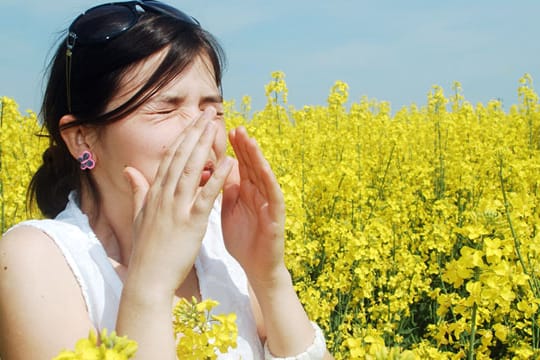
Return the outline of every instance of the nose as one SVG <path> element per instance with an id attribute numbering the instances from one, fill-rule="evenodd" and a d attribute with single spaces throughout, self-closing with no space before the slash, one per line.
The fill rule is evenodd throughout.
<path id="1" fill-rule="evenodd" d="M 188 110 L 187 112 L 187 116 L 193 121 L 194 121 L 202 116 L 206 111 L 207 115 L 207 116 L 211 116 L 213 120 L 219 120 L 218 114 L 218 110 L 214 107 L 216 106 L 209 105 L 208 106 L 194 107 Z"/>

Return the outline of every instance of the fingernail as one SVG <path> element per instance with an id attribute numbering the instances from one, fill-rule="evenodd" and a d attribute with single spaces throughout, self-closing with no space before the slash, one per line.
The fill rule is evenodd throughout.
<path id="1" fill-rule="evenodd" d="M 133 185 L 131 177 L 127 172 L 127 171 L 124 170 L 123 173 L 123 175 L 125 179 L 129 184 L 131 186 Z"/>

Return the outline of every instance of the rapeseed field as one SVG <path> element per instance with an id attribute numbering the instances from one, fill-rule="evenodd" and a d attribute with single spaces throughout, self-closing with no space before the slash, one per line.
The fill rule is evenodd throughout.
<path id="1" fill-rule="evenodd" d="M 441 87 L 433 86 L 429 91 L 425 105 L 412 105 L 392 111 L 389 103 L 366 98 L 350 102 L 347 83 L 337 81 L 330 91 L 326 104 L 297 108 L 288 104 L 285 74 L 275 71 L 266 87 L 267 103 L 263 110 L 252 111 L 249 96 L 238 103 L 226 102 L 226 121 L 229 128 L 242 125 L 257 139 L 282 185 L 287 205 L 286 240 L 286 259 L 298 293 L 308 313 L 325 331 L 329 348 L 337 359 L 540 359 L 540 104 L 530 76 L 526 74 L 516 83 L 520 102 L 505 109 L 497 99 L 484 104 L 472 104 L 464 98 L 460 84 L 456 82 L 448 95 Z M 29 179 L 39 164 L 48 140 L 42 137 L 35 112 L 21 114 L 14 99 L 3 97 L 0 110 L 0 223 L 2 232 L 28 216 L 25 199 Z"/>

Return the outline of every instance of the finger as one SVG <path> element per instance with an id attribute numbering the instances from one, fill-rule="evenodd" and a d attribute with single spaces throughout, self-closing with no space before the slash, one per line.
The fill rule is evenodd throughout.
<path id="1" fill-rule="evenodd" d="M 192 162 L 187 168 L 186 166 L 192 154 L 198 152 L 197 146 L 206 129 L 210 125 L 212 117 L 215 117 L 215 109 L 209 107 L 202 113 L 200 117 L 193 122 L 193 125 L 183 131 L 183 139 L 174 150 L 170 162 L 163 179 L 162 188 L 163 192 L 171 198 L 175 195 L 178 190 L 178 184 L 180 179 L 185 175 L 191 176 L 194 171 Z M 200 171 L 196 174 L 196 177 L 200 176 Z M 200 166 L 204 167 L 204 163 Z"/>
<path id="2" fill-rule="evenodd" d="M 239 152 L 240 152 L 242 160 L 241 166 L 243 166 L 246 176 L 258 189 L 263 195 L 267 195 L 263 182 L 261 171 L 263 171 L 264 167 L 267 163 L 262 154 L 262 153 L 254 139 L 249 137 L 245 129 L 238 129 L 240 130 L 237 134 Z"/>
<path id="3" fill-rule="evenodd" d="M 243 150 L 244 156 L 247 160 L 249 176 L 262 194 L 267 198 L 267 200 L 274 210 L 279 211 L 284 211 L 284 205 L 283 194 L 276 177 L 268 161 L 264 156 L 256 140 L 252 138 L 248 138 L 243 144 Z"/>
<path id="4" fill-rule="evenodd" d="M 234 166 L 234 159 L 226 157 L 218 166 L 206 184 L 202 188 L 193 206 L 193 215 L 207 217 L 226 180 Z"/>
<path id="5" fill-rule="evenodd" d="M 176 194 L 180 201 L 192 203 L 195 195 L 199 190 L 201 183 L 201 175 L 208 160 L 211 156 L 212 146 L 214 144 L 217 133 L 217 127 L 214 122 L 210 122 L 198 141 L 190 155 L 184 167 L 181 171 L 181 176 L 178 181 L 176 189 Z"/>
<path id="6" fill-rule="evenodd" d="M 242 126 L 236 129 L 229 132 L 229 140 L 238 161 L 238 166 L 240 179 L 248 179 L 249 175 L 247 172 L 247 164 L 246 159 L 241 146 L 240 145 L 242 135 L 238 135 L 243 131 L 245 134 L 245 130 Z"/>
<path id="7" fill-rule="evenodd" d="M 146 179 L 142 173 L 136 169 L 132 167 L 126 167 L 123 172 L 125 177 L 129 184 L 132 192 L 133 206 L 133 220 L 135 221 L 143 206 L 149 189 L 149 185 Z"/>
<path id="8" fill-rule="evenodd" d="M 261 181 L 261 170 L 264 170 L 266 165 L 270 166 L 262 154 L 262 151 L 259 146 L 257 142 L 254 138 L 247 137 L 247 138 L 243 145 L 245 154 L 249 164 L 248 170 L 251 178 L 259 182 Z"/>
<path id="9" fill-rule="evenodd" d="M 185 137 L 185 131 L 179 134 L 179 135 L 171 145 L 167 147 L 158 168 L 153 184 L 157 184 L 155 185 L 161 187 L 166 180 L 170 165 L 174 156 L 176 150 L 180 145 L 183 141 Z"/>
<path id="10" fill-rule="evenodd" d="M 238 167 L 238 161 L 233 158 L 229 158 L 233 163 L 231 171 L 227 177 L 223 186 L 222 213 L 227 213 L 235 204 L 238 197 L 239 190 L 240 186 L 240 177 Z"/>
<path id="11" fill-rule="evenodd" d="M 260 178 L 264 187 L 264 192 L 268 199 L 269 205 L 275 213 L 277 210 L 277 214 L 283 214 L 285 211 L 284 197 L 281 188 L 277 179 L 269 163 L 263 155 L 259 148 L 258 151 L 253 153 L 257 158 L 256 162 L 260 164 L 259 178 Z"/>
<path id="12" fill-rule="evenodd" d="M 172 162 L 174 158 L 179 156 L 178 152 L 181 145 L 187 137 L 192 129 L 196 124 L 200 117 L 195 119 L 189 123 L 178 136 L 172 144 L 167 148 L 161 163 L 158 173 L 160 181 L 158 183 L 161 188 L 163 188 L 165 183 L 170 180 L 169 173 L 170 175 L 170 167 Z M 173 181 L 176 183 L 176 177 Z"/>
<path id="13" fill-rule="evenodd" d="M 226 179 L 223 188 L 226 189 L 231 186 L 239 185 L 240 181 L 240 177 L 238 165 L 238 160 L 233 158 L 229 158 L 233 163 L 233 165 L 231 171 L 229 175 Z"/>

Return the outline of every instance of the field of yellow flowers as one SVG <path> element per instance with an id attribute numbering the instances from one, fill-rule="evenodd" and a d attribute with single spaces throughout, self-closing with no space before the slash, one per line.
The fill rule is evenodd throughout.
<path id="1" fill-rule="evenodd" d="M 526 74 L 518 83 L 519 103 L 504 111 L 499 101 L 473 105 L 464 99 L 459 83 L 455 83 L 449 96 L 437 85 L 430 90 L 425 106 L 410 105 L 392 114 L 388 103 L 365 98 L 349 104 L 347 84 L 337 81 L 330 91 L 327 104 L 296 109 L 287 103 L 287 89 L 282 72 L 275 72 L 266 87 L 267 105 L 260 111 L 252 112 L 248 96 L 239 104 L 227 103 L 226 120 L 229 127 L 244 125 L 258 140 L 273 167 L 284 190 L 287 205 L 286 248 L 287 263 L 295 281 L 297 291 L 311 318 L 325 330 L 329 347 L 337 359 L 441 359 L 540 358 L 540 104 L 530 76 Z M 2 232 L 25 217 L 25 192 L 30 175 L 36 167 L 47 141 L 34 135 L 39 132 L 34 113 L 20 114 L 13 99 L 2 98 L 0 113 L 0 219 Z"/>

